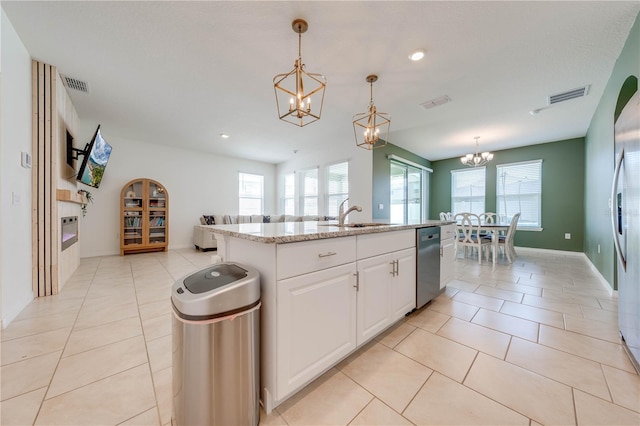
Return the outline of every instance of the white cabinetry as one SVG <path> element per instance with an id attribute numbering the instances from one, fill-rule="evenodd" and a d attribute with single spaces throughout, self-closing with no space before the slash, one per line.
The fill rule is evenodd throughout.
<path id="1" fill-rule="evenodd" d="M 441 226 L 440 257 L 440 289 L 444 289 L 448 283 L 452 281 L 454 277 L 454 264 L 456 255 L 455 251 L 456 225 L 454 224 Z"/>
<path id="2" fill-rule="evenodd" d="M 392 264 L 395 260 L 392 253 L 358 261 L 358 293 L 357 300 L 358 304 L 357 339 L 359 345 L 373 337 L 386 328 L 391 322 L 390 296 L 391 290 L 390 282 L 392 278 L 391 273 L 394 268 Z"/>
<path id="3" fill-rule="evenodd" d="M 356 236 L 276 245 L 277 287 L 276 295 L 277 305 L 276 325 L 277 345 L 277 393 L 279 398 L 288 395 L 320 374 L 356 348 Z"/>
<path id="4" fill-rule="evenodd" d="M 226 235 L 218 240 L 218 249 L 225 259 L 253 266 L 260 272 L 262 305 L 261 316 L 261 399 L 267 414 L 297 391 L 350 354 L 360 345 L 371 339 L 415 307 L 415 230 L 411 229 L 298 242 L 269 244 Z"/>
<path id="5" fill-rule="evenodd" d="M 357 342 L 358 346 L 369 340 L 416 307 L 416 275 L 415 230 L 390 233 L 370 234 L 358 236 L 357 266 L 358 272 L 358 301 Z"/>
<path id="6" fill-rule="evenodd" d="M 277 383 L 278 395 L 287 395 L 317 376 L 356 348 L 356 268 L 353 262 L 347 264 L 278 281 L 277 296 L 278 305 L 277 322 Z"/>
<path id="7" fill-rule="evenodd" d="M 391 284 L 392 289 L 391 300 L 392 315 L 391 320 L 394 322 L 402 318 L 416 307 L 416 251 L 414 247 L 395 253 L 396 261 L 396 276 L 392 279 Z"/>

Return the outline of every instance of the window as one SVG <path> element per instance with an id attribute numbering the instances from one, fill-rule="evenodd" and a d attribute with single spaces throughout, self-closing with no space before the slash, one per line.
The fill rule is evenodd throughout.
<path id="1" fill-rule="evenodd" d="M 301 197 L 301 215 L 318 215 L 318 168 L 316 168 L 300 171 L 302 192 Z"/>
<path id="2" fill-rule="evenodd" d="M 509 218 L 520 211 L 521 215 L 518 224 L 518 228 L 541 228 L 541 174 L 542 160 L 536 160 L 523 162 L 497 165 L 496 196 L 497 214 Z"/>
<path id="3" fill-rule="evenodd" d="M 295 215 L 295 172 L 284 175 L 284 214 L 289 215 Z"/>
<path id="4" fill-rule="evenodd" d="M 477 168 L 456 170 L 452 170 L 451 193 L 451 211 L 453 215 L 464 212 L 480 214 L 485 212 L 485 167 L 479 167 Z"/>
<path id="5" fill-rule="evenodd" d="M 261 175 L 243 173 L 239 173 L 239 215 L 263 214 L 264 182 L 264 177 Z"/>
<path id="6" fill-rule="evenodd" d="M 326 214 L 330 216 L 338 216 L 338 206 L 349 196 L 348 179 L 348 162 L 341 163 L 330 165 L 326 167 L 327 190 L 326 193 Z"/>

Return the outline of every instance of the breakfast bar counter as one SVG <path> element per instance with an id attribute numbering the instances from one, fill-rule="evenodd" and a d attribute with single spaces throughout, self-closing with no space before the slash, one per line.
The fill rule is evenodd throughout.
<path id="1" fill-rule="evenodd" d="M 262 243 L 288 243 L 366 234 L 439 226 L 450 223 L 437 220 L 429 220 L 420 223 L 412 224 L 386 224 L 373 222 L 349 224 L 341 227 L 334 221 L 321 222 L 315 221 L 297 222 L 253 223 L 218 225 L 198 225 L 203 229 L 216 234 L 244 239 Z"/>
<path id="2" fill-rule="evenodd" d="M 363 345 L 401 319 L 416 307 L 416 229 L 450 224 L 436 220 L 418 224 L 398 225 L 365 223 L 360 226 L 354 224 L 343 226 L 330 222 L 251 223 L 230 225 L 202 225 L 207 231 L 215 234 L 218 244 L 218 254 L 223 260 L 253 267 L 260 273 L 262 306 L 261 313 L 261 379 L 260 392 L 262 405 L 267 413 Z"/>

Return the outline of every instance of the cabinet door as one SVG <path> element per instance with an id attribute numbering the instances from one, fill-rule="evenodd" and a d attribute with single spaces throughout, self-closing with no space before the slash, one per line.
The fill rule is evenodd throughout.
<path id="1" fill-rule="evenodd" d="M 154 181 L 148 181 L 148 186 L 147 190 L 148 196 L 148 205 L 146 209 L 148 218 L 148 230 L 145 234 L 148 238 L 147 243 L 151 245 L 156 244 L 165 244 L 167 241 L 167 222 L 166 218 L 167 200 L 166 192 L 163 186 Z"/>
<path id="2" fill-rule="evenodd" d="M 393 253 L 397 263 L 396 274 L 391 283 L 391 321 L 393 322 L 404 317 L 407 313 L 412 311 L 416 306 L 416 250 L 412 248 Z"/>
<path id="3" fill-rule="evenodd" d="M 356 347 L 356 274 L 355 262 L 283 280 L 277 281 L 277 399 L 279 400 L 287 396 L 330 367 Z"/>
<path id="4" fill-rule="evenodd" d="M 440 264 L 440 289 L 445 288 L 447 284 L 453 280 L 454 276 L 455 248 L 454 239 L 450 239 L 441 241 Z"/>
<path id="5" fill-rule="evenodd" d="M 360 345 L 376 335 L 391 323 L 390 298 L 390 284 L 393 279 L 394 266 L 393 262 L 396 258 L 394 252 L 383 255 L 357 261 L 359 283 L 358 287 L 357 302 L 358 309 L 357 314 L 357 343 Z"/>
<path id="6" fill-rule="evenodd" d="M 144 213 L 143 214 L 144 202 L 143 204 L 145 187 L 143 180 L 136 180 L 128 183 L 122 190 L 121 206 L 122 218 L 121 228 L 122 230 L 121 248 L 128 248 L 142 246 L 145 242 L 145 235 L 143 231 Z"/>

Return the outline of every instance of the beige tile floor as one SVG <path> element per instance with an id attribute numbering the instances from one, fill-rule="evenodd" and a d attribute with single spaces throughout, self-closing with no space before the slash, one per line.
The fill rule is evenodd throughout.
<path id="1" fill-rule="evenodd" d="M 640 424 L 640 379 L 623 350 L 617 332 L 616 300 L 611 298 L 580 255 L 545 253 L 521 249 L 515 263 L 479 266 L 475 259 L 456 259 L 456 278 L 439 298 L 408 317 L 327 372 L 261 420 L 262 425 L 499 425 Z M 170 287 L 176 279 L 209 262 L 211 255 L 188 249 L 162 253 L 82 259 L 81 265 L 59 295 L 35 300 L 3 331 L 1 339 L 1 425 L 117 425 L 168 425 L 171 418 L 171 340 Z"/>

